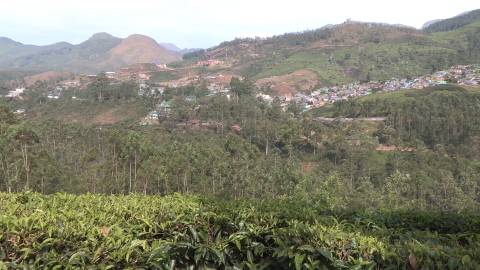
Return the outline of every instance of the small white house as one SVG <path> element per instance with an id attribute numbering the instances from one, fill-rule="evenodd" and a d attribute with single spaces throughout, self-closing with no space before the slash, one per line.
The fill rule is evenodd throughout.
<path id="1" fill-rule="evenodd" d="M 26 88 L 17 88 L 17 89 L 10 91 L 9 92 L 6 96 L 7 97 L 14 98 L 18 97 L 22 94 L 24 93 L 25 89 Z"/>

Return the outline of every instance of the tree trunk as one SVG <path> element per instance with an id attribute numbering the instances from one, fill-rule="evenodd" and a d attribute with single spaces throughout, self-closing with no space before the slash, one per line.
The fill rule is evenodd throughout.
<path id="1" fill-rule="evenodd" d="M 134 158 L 134 185 L 138 184 L 137 183 L 137 152 L 135 149 Z"/>
<path id="2" fill-rule="evenodd" d="M 269 142 L 267 137 L 265 140 L 266 143 L 265 148 L 265 155 L 267 155 L 268 157 L 269 149 Z"/>
<path id="3" fill-rule="evenodd" d="M 28 153 L 27 146 L 25 143 L 23 146 L 22 152 L 24 159 L 24 166 L 26 174 L 26 177 L 25 190 L 28 190 L 30 185 L 29 180 L 29 172 L 28 157 Z"/>
<path id="4" fill-rule="evenodd" d="M 129 162 L 129 193 L 132 193 L 132 163 L 130 159 Z"/>

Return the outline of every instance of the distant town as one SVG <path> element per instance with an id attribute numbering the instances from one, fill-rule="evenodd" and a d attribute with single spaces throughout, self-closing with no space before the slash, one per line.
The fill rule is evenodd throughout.
<path id="1" fill-rule="evenodd" d="M 260 100 L 267 103 L 272 103 L 276 98 L 284 109 L 293 104 L 297 105 L 303 112 L 337 102 L 369 95 L 378 92 L 391 92 L 406 89 L 419 89 L 451 83 L 466 86 L 473 86 L 480 85 L 480 65 L 458 65 L 441 71 L 411 79 L 401 79 L 393 78 L 387 81 L 355 82 L 338 86 L 323 87 L 306 92 L 299 92 L 292 94 L 275 95 L 265 90 L 258 90 L 256 96 Z M 165 90 L 203 84 L 208 92 L 207 96 L 223 95 L 230 99 L 230 82 L 234 75 L 215 74 L 211 75 L 193 75 L 174 80 L 169 80 L 156 83 L 151 82 L 152 71 L 169 71 L 174 70 L 166 65 L 146 64 L 137 64 L 129 67 L 123 68 L 116 72 L 107 72 L 95 75 L 82 75 L 70 80 L 64 80 L 57 83 L 45 95 L 47 99 L 55 100 L 60 98 L 64 90 L 73 88 L 80 89 L 85 88 L 100 76 L 104 76 L 112 84 L 124 82 L 136 82 L 138 86 L 138 95 L 145 96 L 155 93 L 162 95 Z M 157 110 L 151 111 L 146 118 L 151 120 L 156 119 L 161 115 L 169 112 L 174 105 L 171 101 L 162 100 L 157 106 Z M 3 97 L 17 99 L 21 99 L 26 87 L 20 87 L 10 91 Z M 197 66 L 219 65 L 223 63 L 205 61 L 197 63 Z M 193 101 L 195 97 L 185 96 L 186 101 Z M 73 94 L 72 100 L 82 100 Z M 16 113 L 24 113 L 25 109 L 19 109 Z"/>
<path id="2" fill-rule="evenodd" d="M 339 86 L 325 87 L 320 88 L 313 91 L 309 94 L 301 93 L 297 93 L 294 95 L 289 95 L 281 96 L 282 106 L 285 107 L 294 102 L 306 111 L 310 109 L 321 107 L 336 102 L 369 95 L 376 92 L 391 92 L 406 89 L 421 89 L 429 87 L 451 83 L 466 86 L 473 86 L 480 85 L 480 65 L 476 65 L 460 65 L 454 66 L 446 70 L 439 71 L 432 74 L 422 76 L 412 79 L 400 79 L 394 78 L 384 82 L 373 81 L 364 83 L 356 82 Z M 258 97 L 267 102 L 273 101 L 274 97 L 263 93 L 259 93 Z"/>

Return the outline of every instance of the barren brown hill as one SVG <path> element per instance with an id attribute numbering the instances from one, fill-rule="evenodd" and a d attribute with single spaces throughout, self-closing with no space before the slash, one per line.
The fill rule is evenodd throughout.
<path id="1" fill-rule="evenodd" d="M 134 34 L 121 41 L 121 43 L 110 50 L 109 55 L 108 63 L 114 66 L 120 65 L 121 66 L 129 65 L 137 63 L 168 63 L 179 60 L 181 59 L 180 55 L 161 47 L 156 41 L 149 37 L 142 35 Z"/>
<path id="2" fill-rule="evenodd" d="M 115 70 L 122 67 L 137 63 L 160 63 L 164 64 L 181 59 L 181 53 L 170 51 L 157 43 L 156 41 L 149 37 L 141 35 L 132 35 L 125 39 L 115 37 L 107 33 L 97 33 L 87 40 L 79 44 L 75 45 L 63 42 L 45 46 L 28 45 L 16 42 L 6 38 L 0 38 L 0 70 L 28 70 L 34 73 L 44 72 L 52 70 L 59 71 L 67 71 L 81 73 L 93 73 L 103 71 Z"/>

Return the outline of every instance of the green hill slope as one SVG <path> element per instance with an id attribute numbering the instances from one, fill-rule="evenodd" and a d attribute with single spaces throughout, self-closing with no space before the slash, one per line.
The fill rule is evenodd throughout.
<path id="1" fill-rule="evenodd" d="M 337 103 L 330 108 L 330 115 L 352 117 L 386 117 L 386 127 L 380 130 L 378 136 L 389 143 L 401 141 L 413 144 L 423 144 L 428 147 L 433 148 L 440 144 L 461 149 L 462 145 L 468 146 L 475 145 L 480 135 L 480 114 L 477 108 L 480 103 L 480 93 L 477 89 L 469 90 L 453 85 L 447 85 L 417 90 L 408 90 L 389 93 L 380 93 L 353 100 Z M 328 112 L 329 108 L 323 108 L 323 113 Z"/>
<path id="2" fill-rule="evenodd" d="M 264 39 L 240 39 L 223 43 L 216 47 L 208 50 L 196 59 L 216 59 L 224 61 L 231 65 L 226 70 L 256 79 L 287 74 L 304 69 L 312 70 L 317 74 L 320 85 L 328 85 L 337 84 L 360 80 L 386 80 L 395 77 L 410 77 L 428 73 L 457 64 L 462 64 L 478 62 L 480 49 L 478 40 L 480 31 L 479 23 L 473 23 L 449 32 L 440 32 L 429 34 L 412 28 L 382 24 L 368 23 L 347 22 L 339 25 L 326 27 L 317 30 L 300 33 L 295 33 Z"/>
<path id="3" fill-rule="evenodd" d="M 470 11 L 449 19 L 441 20 L 430 24 L 423 29 L 426 33 L 440 32 L 449 31 L 457 29 L 472 23 L 476 21 L 480 20 L 480 9 Z"/>

